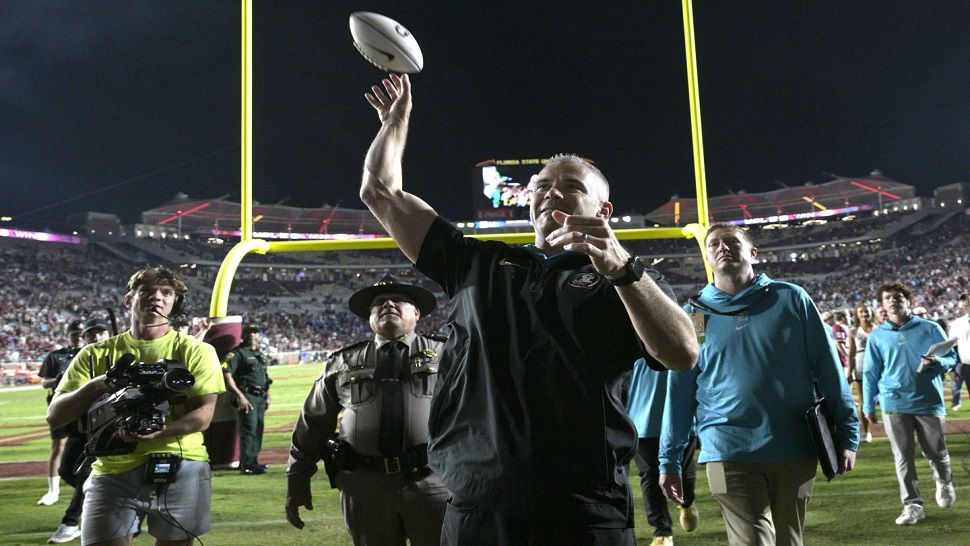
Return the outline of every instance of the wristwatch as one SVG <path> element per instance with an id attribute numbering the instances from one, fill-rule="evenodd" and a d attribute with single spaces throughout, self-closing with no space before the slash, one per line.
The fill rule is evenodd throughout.
<path id="1" fill-rule="evenodd" d="M 640 280 L 644 274 L 645 266 L 638 256 L 632 255 L 626 263 L 622 270 L 621 276 L 607 279 L 615 286 L 623 286 L 631 284 Z"/>

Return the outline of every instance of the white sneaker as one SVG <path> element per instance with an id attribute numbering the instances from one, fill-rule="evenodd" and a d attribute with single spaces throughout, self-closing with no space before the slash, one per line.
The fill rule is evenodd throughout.
<path id="1" fill-rule="evenodd" d="M 873 438 L 872 435 L 871 431 L 867 431 L 864 437 L 864 442 L 867 443 L 871 443 Z"/>
<path id="2" fill-rule="evenodd" d="M 952 405 L 950 409 L 954 412 L 958 411 L 961 407 L 961 404 L 959 403 Z"/>
<path id="3" fill-rule="evenodd" d="M 901 515 L 894 521 L 898 525 L 915 525 L 925 520 L 924 506 L 915 504 L 905 504 Z"/>
<path id="4" fill-rule="evenodd" d="M 79 537 L 81 533 L 79 526 L 69 526 L 61 523 L 56 532 L 51 536 L 47 542 L 49 544 L 57 544 L 70 542 Z"/>
<path id="5" fill-rule="evenodd" d="M 59 494 L 55 492 L 48 491 L 40 500 L 37 501 L 37 505 L 41 505 L 48 506 L 52 505 L 58 502 L 59 498 Z"/>
<path id="6" fill-rule="evenodd" d="M 937 481 L 936 488 L 936 500 L 938 505 L 943 508 L 947 508 L 952 507 L 955 503 L 955 490 L 952 484 L 943 484 Z"/>

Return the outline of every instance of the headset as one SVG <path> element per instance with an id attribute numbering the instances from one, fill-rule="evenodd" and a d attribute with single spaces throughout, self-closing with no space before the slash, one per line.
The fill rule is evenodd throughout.
<path id="1" fill-rule="evenodd" d="M 187 315 L 186 310 L 186 299 L 184 294 L 179 294 L 176 298 L 170 315 L 169 316 L 173 318 L 181 316 Z"/>
<path id="2" fill-rule="evenodd" d="M 174 321 L 179 317 L 187 315 L 186 308 L 186 300 L 185 295 L 181 294 L 176 296 L 172 309 L 168 315 L 163 314 L 158 308 L 153 308 L 153 312 L 169 321 L 170 323 Z"/>

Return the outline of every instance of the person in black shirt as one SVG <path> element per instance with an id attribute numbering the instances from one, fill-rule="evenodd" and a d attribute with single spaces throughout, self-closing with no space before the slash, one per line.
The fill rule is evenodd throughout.
<path id="1" fill-rule="evenodd" d="M 678 307 L 666 282 L 620 245 L 608 222 L 613 211 L 606 179 L 594 165 L 575 155 L 554 156 L 531 184 L 530 216 L 536 232 L 535 245 L 520 247 L 468 238 L 437 215 L 426 202 L 402 189 L 402 159 L 411 109 L 411 90 L 408 76 L 391 75 L 365 96 L 383 123 L 367 154 L 360 195 L 416 267 L 441 286 L 451 301 L 448 340 L 444 347 L 429 422 L 429 463 L 453 493 L 442 530 L 442 544 L 552 543 L 634 545 L 631 492 L 624 468 L 635 452 L 638 435 L 622 404 L 624 382 L 638 357 L 657 369 L 690 370 L 699 350 L 689 317 Z"/>
<path id="2" fill-rule="evenodd" d="M 57 529 L 48 540 L 48 543 L 63 543 L 70 542 L 80 536 L 80 522 L 85 494 L 82 487 L 91 471 L 91 461 L 86 460 L 86 456 L 84 451 L 87 440 L 86 434 L 81 431 L 78 421 L 60 428 L 66 436 L 58 471 L 60 478 L 74 488 L 71 500 Z M 110 336 L 107 323 L 99 318 L 90 318 L 79 325 L 82 341 L 81 346 L 107 340 Z M 66 371 L 67 364 L 63 367 Z"/>
<path id="3" fill-rule="evenodd" d="M 84 344 L 82 340 L 83 320 L 72 320 L 67 327 L 68 345 L 53 351 L 46 356 L 38 373 L 43 388 L 48 389 L 47 398 L 48 406 L 53 396 L 54 391 L 71 360 Z M 52 441 L 48 465 L 48 490 L 36 504 L 41 505 L 51 505 L 57 502 L 59 498 L 59 477 L 58 472 L 64 447 L 66 443 L 69 427 L 51 428 L 50 433 Z"/>

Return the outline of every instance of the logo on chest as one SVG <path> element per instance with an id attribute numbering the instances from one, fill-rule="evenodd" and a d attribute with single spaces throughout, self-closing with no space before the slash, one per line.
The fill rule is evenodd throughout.
<path id="1" fill-rule="evenodd" d="M 741 312 L 734 316 L 736 330 L 742 330 L 750 325 L 750 318 L 747 312 Z"/>
<path id="2" fill-rule="evenodd" d="M 603 279 L 602 275 L 594 272 L 585 272 L 583 273 L 577 273 L 571 276 L 567 281 L 568 285 L 576 288 L 591 289 L 598 285 Z"/>

